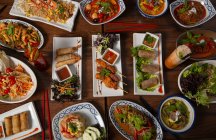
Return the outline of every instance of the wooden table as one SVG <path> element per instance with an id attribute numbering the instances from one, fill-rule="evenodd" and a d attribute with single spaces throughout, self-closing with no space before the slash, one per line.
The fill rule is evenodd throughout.
<path id="1" fill-rule="evenodd" d="M 49 106 L 51 119 L 60 111 L 66 107 L 81 102 L 91 102 L 97 107 L 105 122 L 108 130 L 108 140 L 122 140 L 124 139 L 113 126 L 108 116 L 108 109 L 112 103 L 118 100 L 123 99 L 132 101 L 142 104 L 138 96 L 133 96 L 133 70 L 132 59 L 130 49 L 133 43 L 132 36 L 134 32 L 125 32 L 121 33 L 121 44 L 122 54 L 123 74 L 128 78 L 124 80 L 128 85 L 123 88 L 129 92 L 122 97 L 98 98 L 92 98 L 92 71 L 91 40 L 91 35 L 100 32 L 105 32 L 108 30 L 122 28 L 119 26 L 111 26 L 107 24 L 100 26 L 93 26 L 87 23 L 79 12 L 77 16 L 74 29 L 71 33 L 46 24 L 32 21 L 22 18 L 10 16 L 9 12 L 12 6 L 13 0 L 1 0 L 0 4 L 7 4 L 7 7 L 3 9 L 0 15 L 0 19 L 11 18 L 23 20 L 28 22 L 40 29 L 45 38 L 45 43 L 42 49 L 46 53 L 46 58 L 50 64 L 49 69 L 45 72 L 40 72 L 34 69 L 35 72 L 38 79 L 38 88 L 34 95 L 28 100 L 22 103 L 14 104 L 8 104 L 0 103 L 0 114 L 23 104 L 32 101 L 35 103 L 37 111 L 40 117 L 41 122 L 44 127 L 45 135 L 45 139 L 52 139 L 49 134 L 49 119 L 48 117 L 49 111 L 43 107 L 49 102 Z M 54 36 L 79 36 L 83 37 L 83 84 L 82 93 L 83 97 L 82 101 L 60 103 L 44 98 L 46 88 L 50 90 L 51 72 L 52 50 L 52 42 Z M 146 31 L 158 33 L 162 33 L 163 51 L 163 61 L 175 48 L 175 42 L 178 35 L 188 29 L 179 27 L 171 17 L 169 10 L 162 16 L 155 19 L 147 19 L 141 16 L 136 7 L 136 0 L 125 0 L 126 7 L 126 11 L 118 18 L 114 21 L 126 22 L 131 21 L 138 23 L 150 23 L 157 24 L 159 28 L 152 30 L 141 30 L 138 32 L 146 32 Z M 180 135 L 174 136 L 165 132 L 164 133 L 164 139 L 167 140 L 180 139 L 184 140 L 188 139 L 205 140 L 211 140 L 216 139 L 216 123 L 215 119 L 216 115 L 216 105 L 214 103 L 208 108 L 195 105 L 196 115 L 196 121 L 193 129 L 186 133 Z M 187 65 L 192 63 L 192 61 L 188 61 L 173 70 L 164 69 L 165 89 L 165 96 L 144 96 L 145 100 L 156 110 L 161 100 L 167 96 L 176 94 L 180 94 L 177 84 L 177 78 L 180 71 Z M 215 28 L 216 18 L 214 18 L 199 27 L 202 28 L 214 30 Z M 27 139 L 31 140 L 38 140 L 42 139 L 43 132 Z M 216 8 L 216 0 L 211 0 L 211 1 Z M 45 115 L 43 118 L 43 111 L 45 111 Z"/>

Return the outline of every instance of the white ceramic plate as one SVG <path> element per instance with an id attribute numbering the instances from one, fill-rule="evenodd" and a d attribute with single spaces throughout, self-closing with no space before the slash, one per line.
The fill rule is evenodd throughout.
<path id="1" fill-rule="evenodd" d="M 80 87 L 78 91 L 77 92 L 78 95 L 80 95 L 80 98 L 77 100 L 81 100 L 82 88 L 82 38 L 80 37 L 54 37 L 53 40 L 53 53 L 52 70 L 52 79 L 58 80 L 57 79 L 56 72 L 55 73 L 56 67 L 55 69 L 56 60 L 55 62 L 56 54 L 56 50 L 60 48 L 62 48 L 76 46 L 79 44 L 81 45 L 81 46 L 76 53 L 80 56 L 81 56 L 81 60 L 80 60 L 76 63 L 72 65 L 68 65 L 72 73 L 72 74 L 76 74 L 79 75 L 80 85 Z M 54 94 L 51 89 L 51 100 L 54 100 L 53 97 Z"/>
<path id="2" fill-rule="evenodd" d="M 101 97 L 118 96 L 122 96 L 124 95 L 123 90 L 119 89 L 115 90 L 116 89 L 107 88 L 102 82 L 101 84 L 101 80 L 98 80 L 95 78 L 96 72 L 97 74 L 96 70 L 97 66 L 96 65 L 96 59 L 98 59 L 102 58 L 101 54 L 98 52 L 96 52 L 96 47 L 92 47 L 92 55 L 93 71 L 93 97 Z M 120 36 L 118 33 L 119 39 L 115 45 L 114 46 L 113 50 L 114 50 L 120 54 L 119 58 L 116 62 L 114 66 L 117 68 L 118 72 L 122 73 L 122 69 L 121 56 L 121 51 L 120 40 Z M 92 46 L 93 46 L 94 43 L 93 42 L 96 40 L 97 36 L 98 35 L 92 35 Z M 119 87 L 123 88 L 123 83 L 121 82 L 119 82 Z M 120 75 L 119 76 L 122 80 L 122 75 Z"/>
<path id="3" fill-rule="evenodd" d="M 183 69 L 180 73 L 178 77 L 178 86 L 180 91 L 182 92 L 182 89 L 180 85 L 180 79 L 182 76 L 183 72 L 190 68 L 192 65 L 192 64 L 188 66 Z M 206 63 L 214 65 L 216 68 L 216 60 L 204 60 L 206 61 L 200 61 L 196 63 L 201 64 L 202 64 Z M 211 100 L 210 103 L 216 103 L 216 96 L 212 97 L 209 99 Z"/>
<path id="4" fill-rule="evenodd" d="M 15 139 L 19 140 L 29 137 L 38 133 L 42 131 L 41 124 L 40 124 L 38 116 L 34 106 L 33 102 L 28 102 L 30 103 L 27 103 L 23 105 L 9 111 L 2 114 L 0 114 L 0 121 L 3 122 L 5 117 L 12 116 L 16 114 L 17 114 L 27 111 L 29 112 L 30 120 L 29 118 L 30 129 L 29 129 L 26 131 L 21 132 L 10 136 L 6 137 L 3 139 L 1 140 L 10 140 Z M 32 134 L 29 134 L 30 133 Z M 29 135 L 26 135 L 27 134 Z M 24 136 L 25 135 L 27 136 Z"/>
<path id="5" fill-rule="evenodd" d="M 86 126 L 90 126 L 94 125 L 99 124 L 99 126 L 105 129 L 105 125 L 103 120 L 99 112 L 95 107 L 95 106 L 90 103 L 86 102 L 82 103 L 81 103 L 74 105 L 73 105 L 64 109 L 57 114 L 55 116 L 52 121 L 52 127 L 53 135 L 55 140 L 66 140 L 61 134 L 60 132 L 59 125 L 61 119 L 66 115 L 72 113 L 77 113 L 81 115 L 85 118 L 86 122 Z"/>
<path id="6" fill-rule="evenodd" d="M 158 45 L 155 48 L 154 50 L 157 52 L 157 55 L 153 62 L 153 64 L 157 64 L 160 65 L 160 70 L 158 74 L 159 80 L 160 78 L 160 83 L 154 91 L 148 91 L 140 89 L 137 85 L 136 79 L 138 75 L 136 69 L 136 60 L 133 56 L 133 67 L 134 83 L 134 95 L 164 95 L 165 93 L 164 88 L 163 71 L 162 53 L 162 36 L 159 32 L 158 34 L 157 34 L 159 37 Z M 143 40 L 145 36 L 145 33 L 134 33 L 133 36 L 133 47 L 136 47 L 140 45 L 143 45 Z M 160 91 L 159 93 L 161 87 L 162 89 L 162 94 Z"/>
<path id="7" fill-rule="evenodd" d="M 52 21 L 48 21 L 47 19 L 41 17 L 35 16 L 26 16 L 25 12 L 20 8 L 19 3 L 20 0 L 14 0 L 13 6 L 12 7 L 9 13 L 10 15 L 26 18 L 30 20 L 42 22 L 59 28 L 67 31 L 71 32 L 73 28 L 76 16 L 78 12 L 79 7 L 79 3 L 75 1 L 67 0 L 62 0 L 65 1 L 72 2 L 75 6 L 75 7 L 72 17 L 67 20 L 66 23 L 61 23 Z"/>
<path id="8" fill-rule="evenodd" d="M 12 104 L 13 103 L 19 103 L 24 101 L 28 99 L 33 95 L 36 90 L 37 86 L 37 81 L 36 77 L 34 73 L 31 69 L 31 68 L 26 65 L 26 64 L 19 60 L 13 57 L 10 57 L 10 59 L 12 63 L 12 65 L 17 66 L 19 64 L 23 67 L 27 74 L 29 74 L 32 80 L 33 84 L 32 88 L 27 92 L 26 96 L 18 97 L 14 99 L 10 100 L 12 99 L 0 99 L 0 102 L 8 103 Z"/>
<path id="9" fill-rule="evenodd" d="M 1 22 L 5 23 L 9 23 L 9 22 L 21 24 L 26 27 L 31 27 L 38 32 L 38 33 L 40 37 L 40 43 L 38 47 L 39 49 L 43 46 L 44 42 L 44 38 L 42 34 L 39 30 L 40 29 L 38 29 L 34 26 L 26 22 L 20 20 L 14 19 L 2 19 L 1 21 L 0 19 L 0 24 Z M 20 50 L 16 49 L 16 51 L 20 52 L 24 52 L 24 50 Z M 2 44 L 3 47 L 5 44 Z M 1 45 L 1 41 L 0 43 Z"/>
<path id="10" fill-rule="evenodd" d="M 112 122 L 112 123 L 122 136 L 123 135 L 126 139 L 131 140 L 135 139 L 133 137 L 133 136 L 127 134 L 118 124 L 118 123 L 115 118 L 114 113 L 116 107 L 120 105 L 129 105 L 134 108 L 138 110 L 144 114 L 148 117 L 151 118 L 155 126 L 156 130 L 156 135 L 157 133 L 156 140 L 162 140 L 163 138 L 163 132 L 161 127 L 159 123 L 155 117 L 147 110 L 143 107 L 133 102 L 128 101 L 124 100 L 120 100 L 115 102 L 110 106 L 109 111 L 109 115 L 110 119 Z"/>

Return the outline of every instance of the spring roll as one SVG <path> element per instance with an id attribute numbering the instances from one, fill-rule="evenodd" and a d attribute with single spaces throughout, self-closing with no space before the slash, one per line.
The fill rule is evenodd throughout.
<path id="1" fill-rule="evenodd" d="M 13 134 L 15 134 L 21 132 L 20 125 L 21 127 L 20 120 L 20 115 L 18 114 L 13 116 L 12 117 L 12 125 L 13 129 L 11 130 L 13 130 Z"/>
<path id="2" fill-rule="evenodd" d="M 81 45 L 79 45 L 74 47 L 63 48 L 57 49 L 56 54 L 57 56 L 66 54 L 73 53 L 78 50 L 79 47 L 80 49 Z"/>
<path id="3" fill-rule="evenodd" d="M 147 80 L 142 81 L 141 86 L 142 89 L 146 89 L 157 85 L 159 81 L 157 77 L 152 78 Z"/>
<path id="4" fill-rule="evenodd" d="M 147 72 L 153 74 L 159 71 L 159 65 L 155 64 L 147 64 L 149 65 L 142 64 L 141 67 L 142 72 Z"/>
<path id="5" fill-rule="evenodd" d="M 76 59 L 80 57 L 81 56 L 79 56 L 76 54 L 64 54 L 66 55 L 61 55 L 56 57 L 56 61 L 57 63 L 63 61 L 65 61 L 71 59 Z"/>
<path id="6" fill-rule="evenodd" d="M 5 128 L 6 137 L 7 136 L 9 136 L 13 134 L 12 129 L 12 120 L 11 116 L 9 117 L 4 118 Z"/>
<path id="7" fill-rule="evenodd" d="M 60 67 L 64 65 L 68 65 L 66 64 L 70 65 L 68 64 L 73 64 L 77 62 L 82 58 L 79 57 L 75 59 L 71 59 L 64 61 L 63 61 L 56 63 L 56 68 Z"/>
<path id="8" fill-rule="evenodd" d="M 139 50 L 138 52 L 138 56 L 144 58 L 150 59 L 154 59 L 156 56 L 156 55 L 155 51 Z"/>
<path id="9" fill-rule="evenodd" d="M 20 114 L 21 127 L 21 131 L 25 131 L 25 130 L 29 129 L 29 119 L 28 112 L 23 112 L 21 113 Z"/>

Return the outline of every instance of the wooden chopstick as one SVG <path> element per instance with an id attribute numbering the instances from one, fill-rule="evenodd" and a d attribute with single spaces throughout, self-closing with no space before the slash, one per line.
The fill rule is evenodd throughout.
<path id="1" fill-rule="evenodd" d="M 49 140 L 50 140 L 54 139 L 52 137 L 52 133 L 51 120 L 50 114 L 49 101 L 48 88 L 45 93 L 46 99 L 46 104 L 47 110 L 48 116 L 47 114 L 48 118 L 48 122 L 49 134 Z"/>
<path id="2" fill-rule="evenodd" d="M 43 92 L 42 99 L 42 130 L 43 128 L 42 133 L 42 140 L 45 140 L 45 92 Z"/>
<path id="3" fill-rule="evenodd" d="M 118 22 L 111 22 L 106 24 L 111 25 L 115 25 L 128 26 L 142 27 L 156 27 L 159 25 L 153 24 L 139 23 L 132 23 Z"/>

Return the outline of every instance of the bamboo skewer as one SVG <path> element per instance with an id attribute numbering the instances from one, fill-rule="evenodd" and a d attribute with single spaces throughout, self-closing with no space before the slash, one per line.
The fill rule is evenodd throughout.
<path id="1" fill-rule="evenodd" d="M 126 93 L 129 93 L 123 89 L 124 88 L 119 87 L 118 88 Z"/>
<path id="2" fill-rule="evenodd" d="M 119 74 L 123 77 L 126 78 L 126 76 L 125 76 L 121 73 L 119 71 L 115 72 Z"/>

